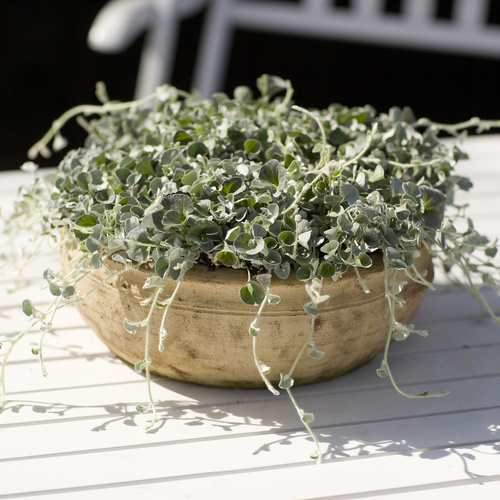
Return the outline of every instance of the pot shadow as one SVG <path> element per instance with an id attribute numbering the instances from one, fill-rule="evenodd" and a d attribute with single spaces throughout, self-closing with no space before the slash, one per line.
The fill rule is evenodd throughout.
<path id="1" fill-rule="evenodd" d="M 472 411 L 470 421 L 474 427 L 474 442 L 469 441 L 453 411 L 444 412 L 439 408 L 421 415 L 401 417 L 386 410 L 402 398 L 395 393 L 385 399 L 385 403 L 370 415 L 370 420 L 360 418 L 357 422 L 335 422 L 336 416 L 318 418 L 313 425 L 322 449 L 324 462 L 335 462 L 379 455 L 396 455 L 402 459 L 414 457 L 431 461 L 454 457 L 458 458 L 455 467 L 461 467 L 464 477 L 479 480 L 484 476 L 474 467 L 479 453 L 500 455 L 500 426 L 494 422 L 493 416 L 476 420 Z M 168 432 L 172 420 L 193 430 L 188 440 L 196 440 L 199 428 L 204 427 L 203 436 L 207 435 L 206 426 L 215 428 L 209 434 L 219 439 L 258 435 L 258 442 L 252 454 L 256 456 L 272 452 L 283 445 L 288 447 L 306 440 L 313 451 L 312 439 L 306 433 L 286 394 L 275 397 L 265 390 L 246 390 L 216 389 L 191 385 L 154 376 L 154 384 L 168 390 L 175 397 L 156 402 L 157 421 L 154 427 L 147 432 L 153 434 Z M 41 414 L 49 414 L 60 418 L 87 420 L 91 432 L 106 432 L 111 426 L 120 425 L 136 427 L 139 432 L 144 425 L 144 415 L 140 415 L 133 404 L 120 402 L 107 405 L 73 405 L 40 401 L 8 401 L 2 412 L 22 413 L 26 410 Z M 295 388 L 295 395 L 299 403 L 314 403 L 314 399 L 328 397 L 336 401 L 330 407 L 341 405 L 343 397 L 348 394 L 348 399 L 359 402 L 366 390 L 377 392 L 380 388 L 373 383 L 373 371 L 378 364 L 379 359 L 339 379 L 314 385 L 312 396 L 306 387 Z M 439 444 L 431 444 L 425 428 L 418 429 L 418 419 L 446 418 L 447 424 L 439 427 Z M 81 415 L 81 409 L 96 410 L 96 415 L 89 418 Z M 351 391 L 353 386 L 364 387 L 365 391 Z M 92 420 L 101 421 L 92 427 Z"/>
<path id="2" fill-rule="evenodd" d="M 408 408 L 403 416 L 396 411 L 403 399 L 393 391 L 386 391 L 388 384 L 376 377 L 374 371 L 380 366 L 380 356 L 369 364 L 336 380 L 293 389 L 299 404 L 307 411 L 313 411 L 317 418 L 312 425 L 318 437 L 325 463 L 387 454 L 432 461 L 455 457 L 465 476 L 476 479 L 483 477 L 475 466 L 479 454 L 500 454 L 500 428 L 497 417 L 500 407 L 470 409 L 458 408 L 460 401 L 455 404 L 441 405 L 443 399 L 414 402 L 425 405 L 425 413 L 420 411 L 413 415 Z M 212 435 L 217 438 L 259 435 L 252 455 L 271 453 L 279 447 L 292 445 L 306 440 L 311 442 L 286 394 L 277 397 L 264 390 L 239 390 L 206 388 L 153 376 L 153 393 L 168 393 L 168 399 L 160 397 L 156 404 L 158 418 L 156 424 L 148 433 L 168 432 L 173 420 L 190 429 L 189 439 L 195 440 L 201 434 L 207 436 L 207 427 L 214 427 Z M 22 413 L 26 410 L 62 418 L 87 420 L 91 432 L 105 432 L 112 426 L 121 425 L 142 428 L 145 416 L 137 414 L 135 404 L 122 402 L 105 405 L 73 405 L 40 401 L 17 401 L 7 401 L 2 412 Z M 64 354 L 92 361 L 104 357 L 108 363 L 125 364 L 111 353 L 85 354 L 83 348 L 75 344 L 62 349 Z M 441 350 L 440 335 L 451 335 L 449 324 L 444 324 L 442 333 L 436 328 L 437 347 Z M 437 430 L 424 425 L 433 420 L 442 423 Z M 90 417 L 81 416 L 81 409 L 95 410 L 94 415 Z M 425 305 L 419 314 L 425 321 L 427 311 Z M 408 355 L 412 357 L 411 339 L 403 344 L 409 344 Z M 371 410 L 368 418 L 363 413 L 369 405 Z M 439 433 L 438 439 L 433 443 L 433 433 Z M 465 401 L 468 396 L 464 393 L 458 399 Z M 331 399 L 332 403 L 324 404 L 325 398 Z M 455 340 L 455 350 L 461 341 Z M 370 399 L 366 399 L 368 394 L 376 394 Z M 356 416 L 353 420 L 347 419 L 349 415 Z M 489 401 L 498 399 L 493 394 Z M 428 351 L 434 349 L 431 341 Z M 145 383 L 139 378 L 136 383 Z M 469 428 L 464 430 L 464 421 Z M 198 432 L 202 427 L 205 432 Z"/>

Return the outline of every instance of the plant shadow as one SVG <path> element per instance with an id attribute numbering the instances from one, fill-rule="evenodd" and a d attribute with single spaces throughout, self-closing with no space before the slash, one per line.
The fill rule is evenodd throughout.
<path id="1" fill-rule="evenodd" d="M 379 408 L 371 412 L 369 418 L 358 418 L 351 421 L 337 421 L 337 415 L 319 416 L 312 426 L 319 440 L 324 462 L 333 462 L 379 455 L 397 455 L 402 459 L 415 457 L 431 461 L 456 457 L 455 467 L 463 469 L 464 477 L 479 479 L 483 476 L 475 465 L 479 453 L 500 455 L 500 427 L 493 422 L 493 413 L 478 419 L 473 411 L 467 420 L 474 429 L 472 443 L 468 431 L 464 431 L 463 412 L 458 419 L 454 412 L 428 408 L 420 415 L 407 415 L 402 418 L 386 408 L 396 404 L 400 396 L 394 394 L 389 396 Z M 210 435 L 218 439 L 257 435 L 253 456 L 270 453 L 281 447 L 309 441 L 312 452 L 313 445 L 286 395 L 276 397 L 264 390 L 232 390 L 201 387 L 154 377 L 154 389 L 162 388 L 168 390 L 172 398 L 159 400 L 156 404 L 157 419 L 149 434 L 172 436 L 171 425 L 187 427 L 189 439 Z M 88 421 L 90 432 L 106 432 L 113 426 L 120 425 L 134 427 L 139 431 L 144 427 L 145 416 L 139 414 L 133 404 L 121 402 L 105 405 L 74 405 L 36 401 L 8 401 L 3 411 L 18 413 L 26 411 L 67 419 L 78 419 L 82 409 L 95 409 L 98 416 L 80 419 Z M 353 401 L 362 408 L 360 401 L 365 391 L 350 391 L 352 386 L 367 386 L 367 378 L 372 379 L 377 360 L 362 368 L 340 379 L 306 387 L 299 387 L 295 390 L 298 401 L 313 405 L 319 399 L 332 399 L 331 408 L 344 405 L 344 401 Z M 429 432 L 426 421 L 441 424 Z M 368 391 L 377 392 L 377 388 L 372 385 Z M 439 440 L 433 440 L 438 433 Z"/>
<path id="2" fill-rule="evenodd" d="M 398 455 L 401 459 L 415 457 L 428 461 L 456 459 L 466 478 L 481 478 L 480 467 L 476 467 L 478 454 L 500 454 L 500 428 L 497 417 L 499 407 L 492 406 L 500 397 L 499 389 L 488 397 L 489 403 L 469 404 L 467 390 L 454 389 L 450 397 L 429 400 L 409 401 L 395 393 L 386 381 L 378 379 L 374 372 L 381 362 L 378 357 L 367 365 L 336 380 L 293 389 L 298 402 L 305 410 L 314 412 L 316 419 L 312 425 L 318 437 L 325 461 L 339 461 L 378 455 Z M 157 421 L 148 433 L 172 439 L 171 429 L 189 428 L 188 439 L 210 436 L 220 440 L 226 437 L 257 436 L 252 454 L 256 456 L 273 452 L 281 447 L 311 441 L 286 394 L 275 397 L 265 390 L 236 390 L 201 387 L 154 376 L 153 381 L 153 394 L 157 394 L 156 401 Z M 40 401 L 8 401 L 2 412 L 20 413 L 25 411 L 67 419 L 87 420 L 90 432 L 107 432 L 112 426 L 144 427 L 145 416 L 138 413 L 134 403 L 121 401 L 110 404 L 75 405 Z M 424 352 L 442 352 L 445 348 L 456 353 L 470 351 L 456 331 L 450 331 L 450 323 L 428 318 L 430 309 L 425 304 L 415 319 L 418 325 L 433 321 L 433 333 Z M 467 339 L 477 338 L 484 333 L 484 338 L 474 341 L 489 350 L 493 343 L 493 332 L 486 320 L 478 318 L 476 309 L 474 323 L 467 324 Z M 83 358 L 91 362 L 102 359 L 108 363 L 125 365 L 110 352 L 87 354 L 82 346 L 74 344 L 58 350 L 62 355 Z M 395 346 L 395 353 L 405 354 L 402 368 L 407 369 L 407 358 L 418 357 L 421 339 L 417 337 Z M 450 305 L 456 302 L 456 297 L 445 289 L 441 291 L 441 305 L 449 294 Z M 493 386 L 498 370 L 483 378 Z M 428 377 L 436 382 L 439 369 L 433 368 Z M 461 311 L 457 311 L 456 323 L 470 321 L 460 317 Z M 103 385 L 112 396 L 112 386 Z M 145 383 L 138 374 L 136 383 Z"/>

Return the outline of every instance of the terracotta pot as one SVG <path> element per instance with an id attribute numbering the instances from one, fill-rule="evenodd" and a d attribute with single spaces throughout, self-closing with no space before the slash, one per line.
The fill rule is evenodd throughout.
<path id="1" fill-rule="evenodd" d="M 257 307 L 245 304 L 240 299 L 239 290 L 247 281 L 247 271 L 225 268 L 213 269 L 200 264 L 187 272 L 166 320 L 167 335 L 162 353 L 157 347 L 162 310 L 156 309 L 152 319 L 152 336 L 150 344 L 151 371 L 175 380 L 210 386 L 248 388 L 264 387 L 252 356 L 252 338 L 247 331 L 257 312 Z M 320 305 L 315 325 L 314 342 L 326 355 L 321 359 L 313 359 L 304 353 L 293 374 L 296 385 L 317 382 L 337 377 L 365 364 L 384 348 L 388 331 L 389 312 L 384 290 L 384 277 L 382 257 L 375 254 L 372 267 L 361 271 L 362 278 L 372 278 L 369 282 L 370 294 L 364 293 L 354 272 L 347 272 L 340 281 L 325 280 L 322 293 L 330 295 L 330 299 Z M 143 328 L 135 334 L 127 333 L 122 320 L 138 321 L 144 319 L 149 309 L 138 304 L 152 292 L 142 288 L 149 271 L 131 270 L 108 282 L 77 307 L 86 322 L 117 356 L 133 364 L 145 358 Z M 271 367 L 270 379 L 277 384 L 281 372 L 287 373 L 308 336 L 310 327 L 310 317 L 303 309 L 303 304 L 310 300 L 302 283 L 291 277 L 285 280 L 273 277 L 270 291 L 282 298 L 279 304 L 266 306 L 259 322 L 260 331 L 257 340 L 257 353 L 260 361 Z M 401 295 L 406 301 L 404 308 L 397 308 L 396 317 L 399 322 L 407 323 L 419 307 L 427 288 L 409 280 Z M 100 269 L 96 274 L 81 281 L 77 287 L 83 295 L 104 278 L 104 272 Z M 416 262 L 417 270 L 428 269 L 427 279 L 432 279 L 433 269 L 430 255 L 424 251 Z M 63 247 L 62 260 L 65 264 L 77 251 L 76 241 Z M 176 284 L 170 280 L 162 299 L 171 295 Z M 122 265 L 110 261 L 110 268 L 118 270 Z"/>

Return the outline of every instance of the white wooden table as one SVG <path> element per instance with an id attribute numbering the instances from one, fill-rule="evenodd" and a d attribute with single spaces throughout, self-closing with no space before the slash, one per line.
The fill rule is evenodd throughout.
<path id="1" fill-rule="evenodd" d="M 159 412 L 159 426 L 155 432 L 144 432 L 145 417 L 136 414 L 135 404 L 147 402 L 144 378 L 114 356 L 85 325 L 75 310 L 63 310 L 46 342 L 45 358 L 48 376 L 42 377 L 38 359 L 30 351 L 38 342 L 38 332 L 30 333 L 16 350 L 7 372 L 8 401 L 0 416 L 0 498 L 127 499 L 150 494 L 162 499 L 338 499 L 493 499 L 500 498 L 500 329 L 484 316 L 469 294 L 448 284 L 438 275 L 436 292 L 429 292 L 416 318 L 417 327 L 429 329 L 429 339 L 413 336 L 391 348 L 392 369 L 402 386 L 409 391 L 450 389 L 448 398 L 410 401 L 399 396 L 388 383 L 375 375 L 380 359 L 338 380 L 294 390 L 300 405 L 317 416 L 314 425 L 324 453 L 324 464 L 318 465 L 308 458 L 313 448 L 286 395 L 278 398 L 263 390 L 237 391 L 203 388 L 155 378 L 153 389 Z M 459 168 L 476 182 L 474 190 L 461 198 L 469 202 L 478 227 L 489 235 L 500 235 L 500 135 L 468 139 L 466 146 L 472 157 Z M 18 305 L 26 297 L 43 304 L 49 299 L 33 282 L 24 292 L 8 293 L 11 283 L 4 278 L 0 283 L 0 337 L 14 335 L 26 321 Z M 28 174 L 9 172 L 0 174 L 0 204 L 5 208 L 12 201 L 17 185 L 30 179 Z M 50 263 L 45 262 L 30 269 L 29 276 L 38 276 Z M 500 296 L 493 292 L 486 294 L 500 312 Z"/>

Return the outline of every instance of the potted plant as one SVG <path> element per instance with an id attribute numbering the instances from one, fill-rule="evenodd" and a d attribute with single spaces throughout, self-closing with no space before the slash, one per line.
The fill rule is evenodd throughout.
<path id="1" fill-rule="evenodd" d="M 41 331 L 40 347 L 32 351 L 43 361 L 43 339 L 59 309 L 74 304 L 109 347 L 146 376 L 150 406 L 138 406 L 139 412 L 156 414 L 149 376 L 153 371 L 183 381 L 226 387 L 266 387 L 276 395 L 279 387 L 288 393 L 304 425 L 318 444 L 310 425 L 314 416 L 300 408 L 291 391 L 292 386 L 338 376 L 384 352 L 377 375 L 389 378 L 398 392 L 407 397 L 443 396 L 447 392 L 406 394 L 399 388 L 391 372 L 387 354 L 392 341 L 402 341 L 412 334 L 427 335 L 409 323 L 427 288 L 432 288 L 433 263 L 441 264 L 446 271 L 458 267 L 466 283 L 494 318 L 494 313 L 477 290 L 483 283 L 497 287 L 496 243 L 479 234 L 453 197 L 457 189 L 470 189 L 472 182 L 454 172 L 455 163 L 467 157 L 453 141 L 439 139 L 440 133 L 456 136 L 475 125 L 480 131 L 499 124 L 475 119 L 456 125 L 443 125 L 414 117 L 410 109 L 394 108 L 380 115 L 370 106 L 350 108 L 334 104 L 323 110 L 307 110 L 293 104 L 291 82 L 264 74 L 256 83 L 261 95 L 255 99 L 249 87 L 236 87 L 233 98 L 219 92 L 209 101 L 166 85 L 140 101 L 125 103 L 108 101 L 103 85 L 96 87 L 102 105 L 79 106 L 65 113 L 29 152 L 30 158 L 50 154 L 48 143 L 55 149 L 66 146 L 60 128 L 75 115 L 88 134 L 84 146 L 69 152 L 52 175 L 36 176 L 32 184 L 23 188 L 13 216 L 4 221 L 3 231 L 14 235 L 24 225 L 61 251 L 62 269 L 42 273 L 54 300 L 44 312 L 27 299 L 21 307 L 30 320 L 17 337 L 1 341 L 1 391 L 4 400 L 6 365 L 11 351 L 28 330 L 38 325 Z M 36 165 L 30 161 L 21 167 L 36 172 Z"/>

